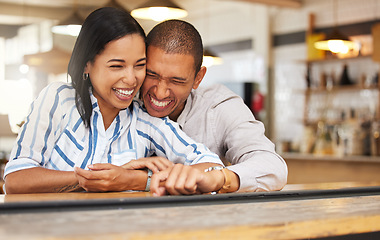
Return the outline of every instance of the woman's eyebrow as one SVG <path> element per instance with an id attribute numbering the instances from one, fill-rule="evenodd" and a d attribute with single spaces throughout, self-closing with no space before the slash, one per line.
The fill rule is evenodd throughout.
<path id="1" fill-rule="evenodd" d="M 124 64 L 125 60 L 121 59 L 111 59 L 108 61 L 106 62 L 115 62 L 113 61 L 118 62 L 123 62 Z M 146 59 L 147 58 L 142 58 L 138 60 L 136 61 L 138 62 L 145 61 Z"/>
<path id="2" fill-rule="evenodd" d="M 125 62 L 125 60 L 121 59 L 109 59 L 111 60 L 107 61 L 107 63 L 115 61 L 118 62 Z"/>

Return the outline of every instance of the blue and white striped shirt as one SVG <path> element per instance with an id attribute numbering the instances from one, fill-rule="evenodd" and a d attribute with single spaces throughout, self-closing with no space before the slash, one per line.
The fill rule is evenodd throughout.
<path id="1" fill-rule="evenodd" d="M 58 82 L 51 84 L 45 88 L 31 106 L 31 111 L 19 134 L 10 156 L 10 160 L 6 166 L 4 176 L 15 171 L 36 167 L 43 167 L 56 170 L 72 171 L 74 166 L 86 169 L 87 165 L 97 163 L 109 163 L 120 166 L 132 160 L 150 156 L 154 153 L 158 156 L 163 156 L 175 163 L 180 163 L 188 165 L 205 162 L 222 163 L 219 157 L 202 144 L 197 143 L 180 130 L 177 124 L 166 118 L 156 118 L 149 115 L 136 101 L 132 102 L 133 107 L 121 110 L 107 130 L 105 130 L 101 113 L 96 98 L 91 94 L 93 106 L 90 128 L 86 128 L 75 104 L 75 91 L 71 84 Z"/>

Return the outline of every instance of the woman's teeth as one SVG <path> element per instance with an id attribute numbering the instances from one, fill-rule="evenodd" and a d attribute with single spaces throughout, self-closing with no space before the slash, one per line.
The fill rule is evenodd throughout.
<path id="1" fill-rule="evenodd" d="M 133 92 L 133 90 L 128 90 L 118 89 L 114 89 L 118 94 L 123 95 L 127 97 L 131 95 Z"/>

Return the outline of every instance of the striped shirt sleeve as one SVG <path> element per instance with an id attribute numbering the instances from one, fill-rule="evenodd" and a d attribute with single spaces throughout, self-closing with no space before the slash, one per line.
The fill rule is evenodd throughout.
<path id="1" fill-rule="evenodd" d="M 50 157 L 50 155 L 55 144 L 55 137 L 56 131 L 60 123 L 62 115 L 60 111 L 60 97 L 59 93 L 70 86 L 59 83 L 54 83 L 44 88 L 31 106 L 29 115 L 27 117 L 25 122 L 20 131 L 10 156 L 10 160 L 5 169 L 4 176 L 12 172 L 33 167 L 43 166 Z"/>

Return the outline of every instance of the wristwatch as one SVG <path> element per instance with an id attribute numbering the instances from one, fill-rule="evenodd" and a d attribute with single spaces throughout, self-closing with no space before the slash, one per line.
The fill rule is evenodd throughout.
<path id="1" fill-rule="evenodd" d="M 145 190 L 147 192 L 151 191 L 150 190 L 151 177 L 153 174 L 152 170 L 150 169 L 148 169 L 148 176 L 146 185 Z"/>
<path id="2" fill-rule="evenodd" d="M 205 172 L 209 172 L 215 170 L 217 170 L 222 171 L 222 172 L 224 176 L 224 184 L 220 190 L 216 192 L 211 193 L 213 194 L 218 193 L 227 193 L 231 186 L 231 179 L 229 174 L 229 170 L 222 166 L 213 166 L 206 169 L 205 168 Z"/>

